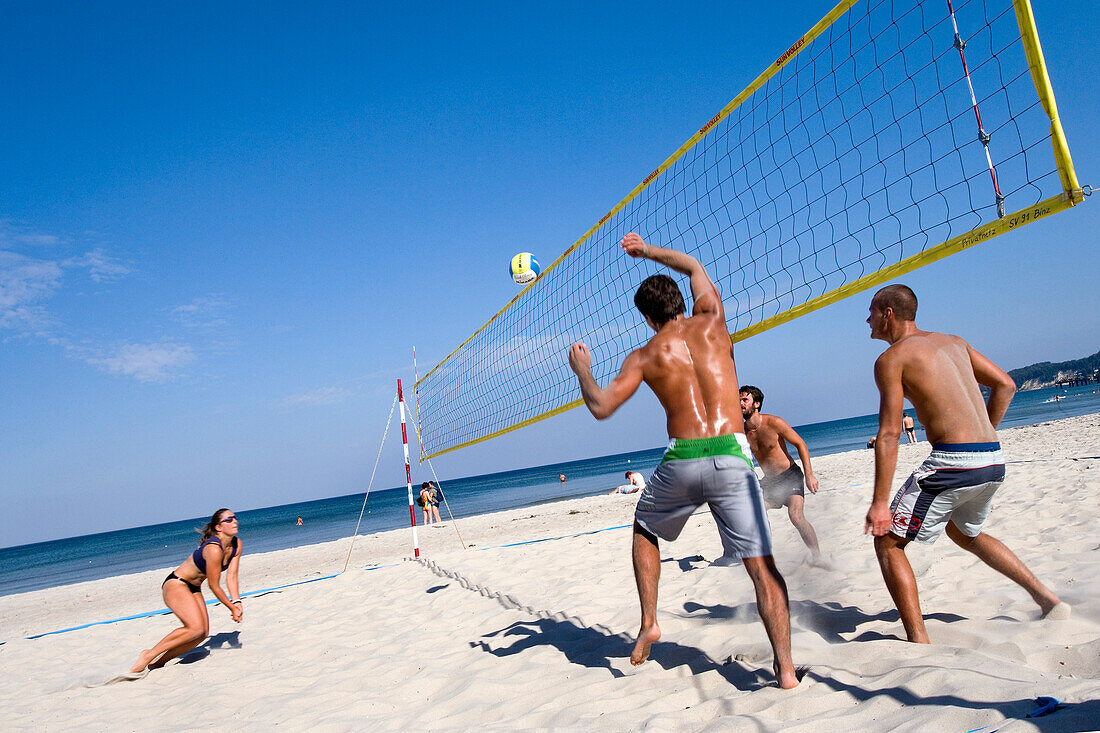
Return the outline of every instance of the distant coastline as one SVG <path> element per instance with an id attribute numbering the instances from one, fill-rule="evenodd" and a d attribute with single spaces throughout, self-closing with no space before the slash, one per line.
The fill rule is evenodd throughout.
<path id="1" fill-rule="evenodd" d="M 1067 383 L 1091 383 L 1100 382 L 1100 351 L 1090 356 L 1079 359 L 1056 363 L 1042 362 L 1008 371 L 1008 375 L 1015 381 L 1018 390 L 1027 391 L 1056 386 Z"/>

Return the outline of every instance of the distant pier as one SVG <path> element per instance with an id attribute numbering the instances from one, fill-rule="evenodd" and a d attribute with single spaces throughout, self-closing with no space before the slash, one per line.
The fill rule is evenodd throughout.
<path id="1" fill-rule="evenodd" d="M 1100 383 L 1100 372 L 1094 372 L 1089 375 L 1083 375 L 1070 378 L 1066 378 L 1054 381 L 1054 386 L 1061 388 L 1081 386 L 1092 384 Z"/>

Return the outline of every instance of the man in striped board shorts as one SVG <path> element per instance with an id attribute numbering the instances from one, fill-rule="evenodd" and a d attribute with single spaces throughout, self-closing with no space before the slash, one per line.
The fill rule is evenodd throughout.
<path id="1" fill-rule="evenodd" d="M 596 419 L 607 419 L 645 382 L 655 393 L 666 412 L 669 448 L 638 500 L 633 531 L 632 557 L 641 610 L 641 625 L 630 663 L 641 665 L 662 635 L 656 619 L 657 591 L 661 562 L 657 539 L 675 541 L 696 508 L 706 503 L 717 524 L 726 562 L 741 561 L 753 582 L 759 613 L 773 648 L 773 668 L 780 688 L 794 688 L 799 682 L 791 657 L 787 588 L 772 558 L 770 530 L 761 489 L 752 467 L 739 404 L 736 373 L 720 294 L 701 263 L 689 254 L 647 244 L 634 232 L 622 239 L 622 248 L 628 256 L 648 259 L 689 277 L 693 301 L 692 316 L 686 317 L 683 297 L 675 281 L 663 274 L 650 276 L 638 287 L 634 302 L 654 334 L 648 343 L 627 355 L 618 375 L 602 390 L 591 373 L 591 354 L 583 343 L 574 343 L 569 350 L 569 365 L 577 376 L 586 406 Z"/>
<path id="2" fill-rule="evenodd" d="M 915 577 L 904 551 L 910 541 L 932 544 L 944 530 L 952 541 L 1024 588 L 1039 606 L 1043 617 L 1068 618 L 1070 611 L 1002 542 L 982 532 L 994 495 L 1005 479 L 1005 466 L 995 431 L 1015 393 L 1015 383 L 1007 374 L 959 337 L 917 329 L 915 322 L 917 298 L 911 289 L 898 283 L 881 289 L 872 299 L 868 320 L 872 338 L 887 341 L 891 345 L 876 361 L 874 375 L 880 394 L 879 429 L 875 443 L 875 474 L 873 499 L 865 521 L 865 532 L 872 532 L 880 567 L 910 642 L 930 644 L 919 604 Z M 904 399 L 909 398 L 934 450 L 889 501 L 897 459 Z M 982 398 L 979 383 L 991 389 L 988 403 Z"/>

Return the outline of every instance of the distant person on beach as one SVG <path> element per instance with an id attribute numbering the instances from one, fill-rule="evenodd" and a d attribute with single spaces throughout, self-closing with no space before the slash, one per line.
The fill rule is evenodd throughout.
<path id="1" fill-rule="evenodd" d="M 903 413 L 902 425 L 909 443 L 911 444 L 917 442 L 916 438 L 914 420 L 908 413 Z"/>
<path id="2" fill-rule="evenodd" d="M 646 484 L 644 479 L 640 473 L 633 471 L 625 471 L 625 477 L 628 483 L 617 487 L 610 492 L 609 495 L 618 494 L 629 494 L 638 492 L 645 488 Z"/>
<path id="3" fill-rule="evenodd" d="M 427 499 L 427 504 L 434 523 L 442 523 L 438 508 L 440 501 L 440 495 L 439 491 L 432 481 L 427 481 L 426 486 L 428 492 Z"/>
<path id="4" fill-rule="evenodd" d="M 805 487 L 815 494 L 818 489 L 818 481 L 812 470 L 809 453 L 805 443 L 787 422 L 780 417 L 760 412 L 764 396 L 758 387 L 743 384 L 740 388 L 740 404 L 746 435 L 753 455 L 765 475 L 760 482 L 766 504 L 769 509 L 787 506 L 789 519 L 810 551 L 812 565 L 822 565 L 821 555 L 815 530 L 804 514 Z M 801 460 L 802 469 L 790 458 L 786 443 L 794 446 Z"/>
<path id="5" fill-rule="evenodd" d="M 161 587 L 163 600 L 167 606 L 182 622 L 183 626 L 171 632 L 150 649 L 143 650 L 131 671 L 136 674 L 148 668 L 157 668 L 198 646 L 209 635 L 209 617 L 200 586 L 205 579 L 212 593 L 229 611 L 233 621 L 238 623 L 244 618 L 238 583 L 240 558 L 243 553 L 243 545 L 238 536 L 239 525 L 235 514 L 224 507 L 216 512 L 202 530 L 198 548 L 164 580 Z M 220 583 L 223 572 L 228 593 L 222 590 Z"/>
<path id="6" fill-rule="evenodd" d="M 867 442 L 866 446 L 868 449 L 872 449 L 876 446 L 877 436 L 872 436 Z"/>
<path id="7" fill-rule="evenodd" d="M 1002 542 L 982 532 L 994 495 L 1005 479 L 1005 467 L 996 430 L 1014 395 L 1016 386 L 1009 376 L 960 337 L 917 329 L 915 322 L 918 301 L 912 290 L 898 283 L 879 290 L 871 301 L 868 320 L 872 338 L 889 342 L 889 348 L 877 359 L 873 373 L 880 393 L 879 429 L 875 449 L 874 495 L 865 522 L 865 532 L 872 532 L 879 565 L 910 642 L 929 643 L 918 597 L 915 577 L 904 550 L 910 541 L 932 544 L 944 530 L 952 541 L 1024 588 L 1039 606 L 1043 617 L 1068 618 L 1070 611 Z M 896 467 L 903 400 L 909 398 L 932 446 L 931 455 L 906 481 L 890 502 L 891 485 Z M 991 389 L 988 404 L 983 400 L 979 384 Z"/>
<path id="8" fill-rule="evenodd" d="M 634 232 L 623 237 L 622 248 L 629 256 L 646 258 L 689 277 L 694 304 L 691 317 L 686 317 L 684 299 L 675 281 L 663 273 L 643 280 L 635 295 L 635 304 L 655 334 L 646 345 L 628 354 L 618 375 L 602 390 L 592 376 L 590 351 L 584 343 L 574 343 L 569 350 L 569 364 L 577 376 L 586 406 L 598 421 L 610 417 L 645 382 L 653 391 L 666 411 L 669 445 L 663 459 L 638 499 L 633 530 L 633 563 L 641 610 L 640 630 L 630 660 L 633 665 L 643 664 L 661 635 L 656 612 L 661 561 L 657 538 L 675 541 L 695 509 L 706 502 L 711 508 L 727 560 L 741 559 L 754 585 L 759 612 L 773 649 L 775 675 L 781 688 L 794 688 L 799 682 L 791 657 L 787 588 L 771 556 L 771 537 L 762 493 L 751 465 L 737 395 L 737 381 L 721 296 L 698 259 L 684 253 L 647 244 Z"/>
<path id="9" fill-rule="evenodd" d="M 430 495 L 430 482 L 424 482 L 416 500 L 418 505 L 422 508 L 423 516 L 423 524 L 428 525 L 432 523 L 433 519 L 433 507 Z"/>

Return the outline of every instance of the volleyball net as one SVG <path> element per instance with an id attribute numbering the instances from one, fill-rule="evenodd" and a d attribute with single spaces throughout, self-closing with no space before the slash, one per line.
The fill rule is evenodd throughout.
<path id="1" fill-rule="evenodd" d="M 591 346 L 593 375 L 601 385 L 615 375 L 625 356 L 651 335 L 632 302 L 640 280 L 664 268 L 623 255 L 618 241 L 633 230 L 650 242 L 690 253 L 703 263 L 720 290 L 733 343 L 1015 228 L 1069 208 L 1082 200 L 1027 0 L 844 0 L 697 132 L 483 326 L 416 383 L 423 460 L 507 433 L 583 404 L 565 355 L 575 340 Z M 690 293 L 686 278 L 678 278 L 683 292 Z"/>

